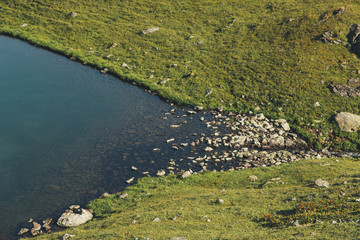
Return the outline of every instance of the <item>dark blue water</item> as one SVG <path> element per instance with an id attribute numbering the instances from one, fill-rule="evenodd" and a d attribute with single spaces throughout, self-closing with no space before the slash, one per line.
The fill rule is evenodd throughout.
<path id="1" fill-rule="evenodd" d="M 72 204 L 83 204 L 107 191 L 111 193 L 122 190 L 126 184 L 125 180 L 133 176 L 140 177 L 141 173 L 132 172 L 130 168 L 133 164 L 141 171 L 149 171 L 153 173 L 157 170 L 165 167 L 170 158 L 180 158 L 185 152 L 172 150 L 165 140 L 171 137 L 184 140 L 193 132 L 192 127 L 198 131 L 202 126 L 198 120 L 186 118 L 192 128 L 171 129 L 169 125 L 179 123 L 185 119 L 174 115 L 168 116 L 168 120 L 163 120 L 164 114 L 174 108 L 159 99 L 135 87 L 65 58 L 37 48 L 18 40 L 0 36 L 0 239 L 15 235 L 20 226 L 30 218 L 41 220 L 46 217 L 55 216 Z M 160 153 L 151 150 L 156 147 L 161 147 Z"/>

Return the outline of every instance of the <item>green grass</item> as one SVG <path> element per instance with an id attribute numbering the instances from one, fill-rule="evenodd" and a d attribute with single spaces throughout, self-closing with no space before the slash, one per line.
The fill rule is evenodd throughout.
<path id="1" fill-rule="evenodd" d="M 144 178 L 139 180 L 138 184 L 127 188 L 128 197 L 124 199 L 120 198 L 121 192 L 102 199 L 93 200 L 88 206 L 94 210 L 96 218 L 87 224 L 58 233 L 41 236 L 35 239 L 59 239 L 65 232 L 76 235 L 73 239 L 134 239 L 138 237 L 154 239 L 167 239 L 177 236 L 182 236 L 188 239 L 295 239 L 294 234 L 302 233 L 306 239 L 356 239 L 360 233 L 358 223 L 347 222 L 332 224 L 333 220 L 338 221 L 340 214 L 326 217 L 323 223 L 309 224 L 298 227 L 284 225 L 272 226 L 263 217 L 267 215 L 290 213 L 306 203 L 310 205 L 322 201 L 334 201 L 343 207 L 337 210 L 346 213 L 351 212 L 352 218 L 359 219 L 360 212 L 347 209 L 347 203 L 353 204 L 355 198 L 359 198 L 358 183 L 360 175 L 360 161 L 348 159 L 325 159 L 323 160 L 308 160 L 286 164 L 277 167 L 249 169 L 238 171 L 218 173 L 211 172 L 195 175 L 185 179 L 172 175 L 154 178 Z M 319 178 L 330 181 L 330 188 L 322 188 L 314 186 L 314 181 Z M 247 179 L 252 175 L 256 175 L 259 179 L 253 183 Z M 224 204 L 216 203 L 218 199 L 224 199 Z M 161 218 L 161 222 L 152 222 L 156 218 Z M 264 184 L 274 178 L 271 184 Z M 301 216 L 296 216 L 301 224 Z"/>
<path id="2" fill-rule="evenodd" d="M 128 81 L 134 81 L 144 87 L 156 92 L 161 96 L 174 102 L 190 106 L 202 105 L 208 108 L 223 106 L 228 110 L 245 112 L 259 108 L 268 116 L 276 118 L 285 117 L 300 134 L 306 137 L 315 148 L 330 146 L 335 149 L 354 150 L 360 149 L 360 134 L 340 133 L 334 121 L 334 115 L 342 110 L 359 114 L 359 98 L 345 98 L 331 94 L 328 88 L 329 84 L 344 84 L 349 78 L 358 76 L 356 70 L 360 69 L 360 61 L 344 44 L 332 45 L 317 41 L 316 37 L 326 31 L 333 31 L 337 37 L 345 42 L 350 25 L 360 22 L 360 3 L 355 0 L 340 1 L 336 0 L 213 0 L 185 1 L 163 0 L 154 1 L 126 0 L 119 1 L 75 0 L 52 1 L 48 0 L 1 0 L 0 5 L 0 33 L 27 40 L 31 43 L 74 58 L 100 69 L 107 67 L 112 74 Z M 324 21 L 320 20 L 342 6 L 346 8 L 345 14 Z M 160 31 L 144 36 L 141 31 L 151 27 L 159 27 Z M 77 12 L 79 16 L 69 19 L 68 14 L 73 11 Z M 171 78 L 165 85 L 159 85 L 160 80 Z M 213 89 L 213 94 L 206 97 L 204 95 L 208 89 Z M 129 69 L 122 67 L 123 62 L 134 67 Z M 314 102 L 319 102 L 321 107 L 314 107 Z M 117 47 L 109 48 L 114 43 L 118 43 Z M 28 23 L 27 27 L 20 27 L 23 23 Z M 90 47 L 95 53 L 89 53 Z M 110 59 L 105 57 L 113 53 Z"/>

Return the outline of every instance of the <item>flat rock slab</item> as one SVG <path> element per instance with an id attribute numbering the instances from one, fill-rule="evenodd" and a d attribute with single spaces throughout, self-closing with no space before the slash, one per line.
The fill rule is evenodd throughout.
<path id="1" fill-rule="evenodd" d="M 338 124 L 341 131 L 350 132 L 355 132 L 359 130 L 360 126 L 360 116 L 346 112 L 341 112 L 335 116 L 335 119 Z"/>
<path id="2" fill-rule="evenodd" d="M 57 222 L 57 225 L 61 227 L 73 227 L 78 226 L 85 223 L 89 221 L 93 218 L 93 215 L 89 210 L 85 209 L 81 209 L 81 213 L 74 213 L 74 212 L 70 210 L 66 210 L 60 217 Z"/>

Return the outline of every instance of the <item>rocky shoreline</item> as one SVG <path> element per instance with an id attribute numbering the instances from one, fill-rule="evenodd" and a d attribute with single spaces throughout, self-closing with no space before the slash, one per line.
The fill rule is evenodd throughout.
<path id="1" fill-rule="evenodd" d="M 336 157 L 347 157 L 360 158 L 360 153 L 329 152 L 327 148 L 320 151 L 311 150 L 305 141 L 295 133 L 291 129 L 285 118 L 276 120 L 266 118 L 262 113 L 237 114 L 231 113 L 223 113 L 220 111 L 211 111 L 212 117 L 209 121 L 203 118 L 204 111 L 187 111 L 187 115 L 193 117 L 197 115 L 204 124 L 212 130 L 210 136 L 203 133 L 193 133 L 198 136 L 198 140 L 178 143 L 175 139 L 168 139 L 167 141 L 171 146 L 175 150 L 190 148 L 193 155 L 180 159 L 170 159 L 168 167 L 158 171 L 157 175 L 172 174 L 190 172 L 194 173 L 208 171 L 226 171 L 239 170 L 252 167 L 264 167 L 277 166 L 289 162 L 297 161 L 303 159 L 316 159 Z"/>
<path id="2" fill-rule="evenodd" d="M 331 152 L 326 149 L 319 151 L 311 150 L 305 141 L 299 136 L 291 130 L 290 126 L 285 119 L 280 119 L 276 120 L 267 118 L 261 113 L 251 113 L 245 114 L 225 113 L 221 111 L 203 111 L 202 107 L 195 107 L 194 110 L 182 110 L 174 108 L 169 112 L 165 113 L 162 117 L 165 125 L 169 115 L 176 115 L 181 121 L 178 125 L 171 124 L 168 128 L 186 128 L 187 118 L 197 118 L 211 131 L 203 132 L 194 132 L 192 137 L 185 141 L 179 141 L 175 137 L 164 140 L 173 151 L 184 151 L 184 157 L 177 159 L 169 159 L 167 166 L 165 168 L 159 169 L 153 175 L 148 172 L 141 172 L 144 175 L 151 176 L 163 176 L 169 174 L 177 174 L 183 178 L 199 173 L 207 171 L 230 171 L 256 167 L 268 167 L 282 165 L 280 164 L 307 159 L 316 159 L 336 157 L 345 157 L 360 158 L 360 153 Z M 24 237 L 35 236 L 41 234 L 49 233 L 53 230 L 60 231 L 67 228 L 60 228 L 56 225 L 63 227 L 71 227 L 61 224 L 64 220 L 54 221 L 50 218 L 43 220 L 43 225 L 38 224 L 31 219 L 29 222 L 29 228 L 22 228 L 17 235 Z M 81 208 L 77 205 L 73 205 L 63 213 L 70 216 L 80 217 L 83 212 L 88 213 L 88 210 Z M 130 184 L 136 180 L 134 176 L 125 181 Z M 65 233 L 62 239 L 68 239 L 74 236 Z M 131 170 L 135 172 L 140 172 L 136 166 L 131 166 Z M 79 212 L 74 211 L 74 206 L 78 209 L 83 210 Z M 109 193 L 104 193 L 100 198 L 106 197 Z M 154 148 L 153 151 L 158 152 L 161 148 Z"/>

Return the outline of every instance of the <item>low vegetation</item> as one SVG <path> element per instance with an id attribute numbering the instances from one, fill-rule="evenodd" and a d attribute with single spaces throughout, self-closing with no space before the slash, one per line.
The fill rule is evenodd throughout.
<path id="1" fill-rule="evenodd" d="M 359 204 L 355 201 L 360 197 L 358 189 L 360 162 L 352 159 L 324 159 L 322 160 L 306 160 L 269 168 L 264 167 L 230 172 L 216 173 L 210 172 L 199 174 L 183 179 L 175 175 L 153 178 L 143 178 L 135 185 L 128 188 L 123 192 L 92 201 L 88 206 L 94 210 L 96 218 L 87 224 L 61 232 L 38 237 L 38 239 L 57 239 L 66 233 L 75 235 L 74 239 L 157 239 L 168 239 L 179 236 L 189 239 L 294 239 L 298 236 L 303 236 L 307 239 L 356 239 L 360 233 L 358 220 L 360 215 Z M 329 182 L 329 188 L 318 187 L 313 183 L 320 178 Z M 293 226 L 297 219 L 300 226 Z M 162 221 L 154 221 L 157 217 Z M 123 198 L 125 192 L 128 196 Z"/>
<path id="2" fill-rule="evenodd" d="M 34 44 L 62 54 L 100 69 L 108 68 L 110 73 L 126 81 L 133 81 L 178 104 L 184 104 L 189 106 L 202 105 L 208 108 L 223 106 L 228 110 L 245 112 L 258 110 L 270 117 L 287 119 L 295 130 L 306 138 L 316 148 L 330 147 L 336 149 L 356 151 L 360 148 L 360 137 L 358 133 L 340 133 L 334 121 L 334 115 L 341 111 L 347 111 L 355 114 L 359 113 L 359 98 L 342 97 L 331 93 L 328 87 L 332 84 L 345 84 L 349 78 L 357 78 L 360 67 L 360 60 L 348 49 L 346 36 L 352 23 L 360 23 L 360 4 L 354 0 L 341 1 L 337 0 L 316 1 L 312 0 L 236 0 L 222 1 L 206 0 L 194 1 L 186 0 L 181 2 L 172 0 L 147 1 L 113 0 L 102 1 L 94 0 L 66 0 L 62 1 L 40 0 L 1 0 L 0 5 L 0 33 L 22 39 Z M 318 39 L 325 32 L 331 32 L 332 38 L 340 44 L 332 44 L 323 42 Z M 160 30 L 146 35 L 142 31 L 156 26 Z M 345 12 L 337 15 L 333 13 L 341 7 L 345 7 Z"/>

